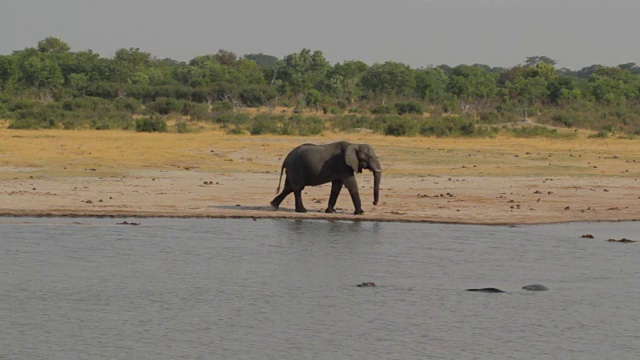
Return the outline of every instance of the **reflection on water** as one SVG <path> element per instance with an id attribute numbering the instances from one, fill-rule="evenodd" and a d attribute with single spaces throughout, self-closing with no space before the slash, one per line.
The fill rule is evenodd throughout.
<path id="1" fill-rule="evenodd" d="M 245 359 L 412 359 L 435 358 L 449 359 L 506 358 L 529 359 L 636 359 L 640 357 L 639 244 L 606 243 L 609 238 L 638 238 L 640 223 L 583 223 L 512 227 L 289 220 L 136 219 L 140 226 L 116 225 L 116 219 L 28 219 L 2 218 L 0 228 L 0 359 L 138 358 L 163 359 L 190 358 Z M 506 291 L 505 295 L 464 292 L 466 288 L 496 287 Z M 543 283 L 551 290 L 540 293 L 521 290 L 522 285 Z M 354 285 L 373 280 L 377 287 L 359 288 Z M 579 238 L 589 232 L 595 239 Z"/>

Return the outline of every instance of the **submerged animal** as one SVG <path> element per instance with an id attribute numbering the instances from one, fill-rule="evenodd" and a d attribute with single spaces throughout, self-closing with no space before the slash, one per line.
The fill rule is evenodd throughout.
<path id="1" fill-rule="evenodd" d="M 364 282 L 355 286 L 360 287 L 375 287 L 376 285 L 375 283 L 371 282 Z"/>
<path id="2" fill-rule="evenodd" d="M 489 293 L 504 293 L 506 292 L 496 288 L 481 288 L 477 289 L 468 289 L 465 291 L 471 291 Z"/>
<path id="3" fill-rule="evenodd" d="M 534 284 L 530 285 L 527 285 L 522 287 L 522 289 L 532 291 L 545 291 L 549 290 L 548 287 L 545 286 L 540 284 Z"/>
<path id="4" fill-rule="evenodd" d="M 522 289 L 530 291 L 545 291 L 550 290 L 546 286 L 539 284 L 530 284 L 532 285 L 527 285 L 522 287 Z M 506 292 L 497 288 L 479 288 L 475 289 L 468 289 L 465 291 L 471 291 L 489 293 L 506 293 Z"/>

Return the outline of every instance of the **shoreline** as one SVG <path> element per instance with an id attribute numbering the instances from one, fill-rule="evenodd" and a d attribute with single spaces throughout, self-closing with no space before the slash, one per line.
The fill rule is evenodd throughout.
<path id="1" fill-rule="evenodd" d="M 27 218 L 56 218 L 60 219 L 91 218 L 101 219 L 105 218 L 118 219 L 232 219 L 251 220 L 255 221 L 260 220 L 296 220 L 325 221 L 329 222 L 336 221 L 392 223 L 410 223 L 431 224 L 454 225 L 467 225 L 495 227 L 514 226 L 529 226 L 559 224 L 584 223 L 601 223 L 608 222 L 612 223 L 627 222 L 639 222 L 640 218 L 636 219 L 615 219 L 593 220 L 564 220 L 541 222 L 513 223 L 509 222 L 501 223 L 444 221 L 381 218 L 364 218 L 357 216 L 349 217 L 349 215 L 332 217 L 326 216 L 312 216 L 308 217 L 300 216 L 280 216 L 276 215 L 272 216 L 236 215 L 177 215 L 173 214 L 169 215 L 153 214 L 114 214 L 70 213 L 63 214 L 51 213 L 34 213 L 14 214 L 0 213 L 0 218 L 16 218 L 20 219 Z"/>

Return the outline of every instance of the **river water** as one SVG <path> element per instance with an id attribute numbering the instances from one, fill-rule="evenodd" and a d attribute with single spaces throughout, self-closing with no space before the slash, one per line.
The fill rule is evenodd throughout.
<path id="1" fill-rule="evenodd" d="M 640 359 L 640 243 L 612 243 L 606 239 L 640 238 L 640 222 L 559 224 L 514 227 L 431 224 L 231 219 L 127 219 L 141 225 L 117 225 L 123 219 L 75 218 L 0 218 L 0 359 Z M 507 293 L 491 294 L 463 291 L 480 287 L 498 287 Z M 545 284 L 550 291 L 531 292 L 520 289 L 523 285 Z M 365 288 L 354 285 L 371 281 L 379 286 Z M 593 234 L 593 239 L 580 238 L 584 234 Z"/>

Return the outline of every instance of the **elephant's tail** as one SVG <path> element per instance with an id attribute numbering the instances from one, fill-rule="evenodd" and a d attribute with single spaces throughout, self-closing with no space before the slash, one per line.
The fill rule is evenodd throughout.
<path id="1" fill-rule="evenodd" d="M 277 195 L 280 191 L 281 182 L 283 173 L 285 166 L 284 168 L 284 163 L 281 169 L 281 172 L 278 186 L 276 192 Z"/>

